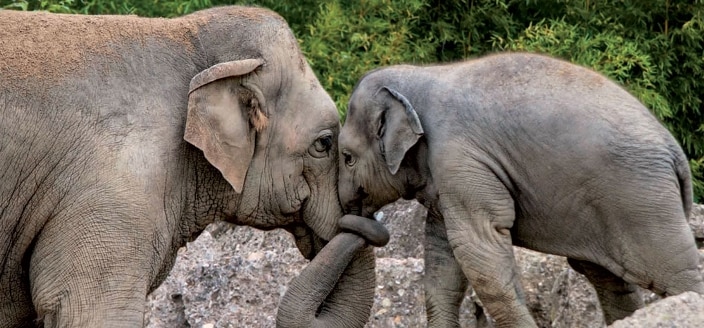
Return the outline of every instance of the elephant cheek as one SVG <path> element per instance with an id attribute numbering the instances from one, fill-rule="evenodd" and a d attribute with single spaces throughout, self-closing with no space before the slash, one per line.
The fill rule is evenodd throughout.
<path id="1" fill-rule="evenodd" d="M 288 215 L 299 213 L 306 210 L 303 207 L 310 198 L 311 194 L 311 189 L 304 179 L 301 177 L 294 180 L 288 179 L 288 181 L 284 180 L 284 186 L 278 188 L 284 190 L 280 197 L 278 197 L 279 201 L 279 206 L 283 214 Z"/>

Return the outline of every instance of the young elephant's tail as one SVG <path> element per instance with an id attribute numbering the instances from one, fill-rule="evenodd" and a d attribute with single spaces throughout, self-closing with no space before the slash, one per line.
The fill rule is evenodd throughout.
<path id="1" fill-rule="evenodd" d="M 677 147 L 673 154 L 675 158 L 675 169 L 680 187 L 680 191 L 683 203 L 683 207 L 687 220 L 690 217 L 693 204 L 693 192 L 690 167 L 687 159 L 682 150 Z"/>

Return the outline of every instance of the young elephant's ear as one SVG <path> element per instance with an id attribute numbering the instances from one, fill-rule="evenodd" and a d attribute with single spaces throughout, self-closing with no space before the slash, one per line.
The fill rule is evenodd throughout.
<path id="1" fill-rule="evenodd" d="M 244 83 L 242 77 L 251 73 L 265 63 L 260 59 L 247 59 L 217 64 L 201 72 L 192 78 L 190 85 L 187 117 L 184 138 L 188 142 L 202 150 L 207 160 L 221 172 L 224 177 L 239 194 L 242 190 L 248 167 L 253 156 L 255 145 L 255 134 L 266 125 L 266 117 L 263 112 L 264 100 L 262 92 L 255 86 Z"/>
<path id="2" fill-rule="evenodd" d="M 380 91 L 380 95 L 385 98 L 385 109 L 380 118 L 378 134 L 381 144 L 382 153 L 385 159 L 387 167 L 392 174 L 396 174 L 406 153 L 418 140 L 422 136 L 424 132 L 417 114 L 410 102 L 401 94 L 395 90 L 387 87 L 383 87 Z"/>

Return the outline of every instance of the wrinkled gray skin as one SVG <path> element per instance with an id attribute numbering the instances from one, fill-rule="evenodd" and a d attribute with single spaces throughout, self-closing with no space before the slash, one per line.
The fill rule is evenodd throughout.
<path id="1" fill-rule="evenodd" d="M 373 246 L 384 246 L 389 240 L 389 233 L 381 223 L 360 216 L 346 215 L 339 220 L 343 232 L 337 235 L 326 245 L 309 265 L 292 281 L 280 304 L 277 314 L 277 328 L 298 328 L 363 327 L 366 323 L 373 304 L 369 302 L 356 302 L 354 312 L 367 313 L 367 316 L 349 316 L 341 320 L 333 321 L 329 317 L 339 315 L 340 308 L 333 303 L 320 303 L 331 292 L 337 300 L 349 299 L 374 299 L 374 288 L 370 289 L 360 282 L 375 281 L 375 257 L 368 255 L 374 251 L 367 243 Z M 311 313 L 310 309 L 319 309 Z M 356 234 L 347 232 L 353 230 Z"/>
<path id="2" fill-rule="evenodd" d="M 142 327 L 145 296 L 162 282 L 172 267 L 177 249 L 196 236 L 215 219 L 263 229 L 282 227 L 293 233 L 300 251 L 309 258 L 339 231 L 338 220 L 342 215 L 336 190 L 339 120 L 335 106 L 312 72 L 285 21 L 273 12 L 257 8 L 221 7 L 174 19 L 150 19 L 133 16 L 86 16 L 0 11 L 0 243 L 0 327 Z M 328 295 L 329 307 L 337 316 L 318 316 L 335 327 L 340 321 L 368 319 L 369 312 L 348 310 L 371 305 L 374 286 L 371 252 L 365 252 L 352 267 L 367 271 L 367 276 L 342 298 Z M 318 306 L 300 310 L 314 314 Z"/>
<path id="3" fill-rule="evenodd" d="M 587 69 L 539 55 L 517 53 L 496 55 L 444 66 L 393 66 L 370 72 L 361 79 L 351 96 L 347 118 L 340 135 L 340 199 L 347 210 L 367 215 L 398 198 L 417 199 L 429 209 L 426 246 L 426 299 L 430 327 L 457 327 L 458 308 L 468 279 L 485 307 L 500 327 L 535 327 L 525 303 L 511 245 L 568 257 L 572 267 L 585 275 L 595 287 L 608 323 L 625 316 L 643 305 L 634 286 L 638 285 L 667 296 L 687 291 L 704 292 L 704 284 L 697 268 L 699 260 L 694 240 L 686 222 L 692 203 L 690 173 L 686 157 L 674 138 L 640 102 L 610 80 Z"/>

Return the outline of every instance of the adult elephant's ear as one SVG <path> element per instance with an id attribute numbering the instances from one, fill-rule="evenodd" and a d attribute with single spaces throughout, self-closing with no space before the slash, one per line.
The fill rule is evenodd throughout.
<path id="1" fill-rule="evenodd" d="M 417 114 L 413 107 L 406 97 L 397 91 L 387 87 L 382 87 L 379 93 L 384 99 L 385 110 L 380 114 L 378 125 L 378 136 L 380 140 L 382 152 L 388 168 L 391 174 L 396 174 L 406 153 L 418 140 L 424 133 L 423 129 Z"/>
<path id="2" fill-rule="evenodd" d="M 206 159 L 221 172 L 226 180 L 232 185 L 236 192 L 241 193 L 248 168 L 254 153 L 256 132 L 264 128 L 267 120 L 263 110 L 265 100 L 260 90 L 256 86 L 247 84 L 243 78 L 265 63 L 260 59 L 247 59 L 217 64 L 197 74 L 190 82 L 188 108 L 184 139 L 204 152 Z"/>

